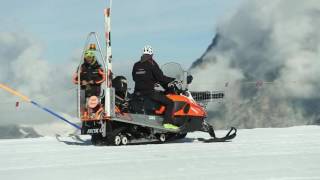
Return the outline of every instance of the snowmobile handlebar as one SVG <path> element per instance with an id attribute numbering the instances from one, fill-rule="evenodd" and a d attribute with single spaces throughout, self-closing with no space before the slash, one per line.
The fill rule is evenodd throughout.
<path id="1" fill-rule="evenodd" d="M 183 92 L 182 87 L 183 82 L 181 81 L 175 80 L 167 84 L 161 85 L 158 83 L 155 84 L 155 89 L 160 91 L 164 91 L 166 95 L 167 94 L 170 93 L 179 94 Z"/>
<path id="2" fill-rule="evenodd" d="M 171 88 L 176 87 L 174 86 L 179 87 L 183 87 L 181 86 L 183 82 L 181 81 L 175 80 L 173 81 L 169 83 L 168 82 L 168 87 Z"/>
<path id="3" fill-rule="evenodd" d="M 173 81 L 169 83 L 168 83 L 167 87 L 168 87 L 166 90 L 167 93 L 172 93 L 179 94 L 183 92 L 183 87 L 182 89 L 183 82 L 178 80 L 175 80 Z"/>

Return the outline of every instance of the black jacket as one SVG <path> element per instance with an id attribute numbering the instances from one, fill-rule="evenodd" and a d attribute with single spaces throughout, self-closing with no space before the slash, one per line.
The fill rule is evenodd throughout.
<path id="1" fill-rule="evenodd" d="M 102 68 L 101 69 L 101 65 L 97 62 L 93 63 L 94 64 L 89 64 L 85 62 L 81 65 L 80 70 L 80 77 L 81 81 L 85 80 L 86 81 L 94 81 L 94 85 L 93 83 L 92 86 L 98 86 L 105 81 L 106 78 Z M 76 76 L 74 78 L 74 83 L 78 84 L 78 80 L 77 73 Z"/>
<path id="2" fill-rule="evenodd" d="M 168 77 L 164 75 L 162 71 L 159 67 L 157 63 L 153 60 L 151 55 L 142 55 L 141 60 L 135 63 L 132 71 L 132 75 L 133 79 L 135 82 L 135 92 L 139 92 L 143 95 L 147 95 L 155 91 L 154 90 L 155 83 L 159 83 L 164 87 L 166 87 L 168 83 L 174 81 L 174 78 Z"/>

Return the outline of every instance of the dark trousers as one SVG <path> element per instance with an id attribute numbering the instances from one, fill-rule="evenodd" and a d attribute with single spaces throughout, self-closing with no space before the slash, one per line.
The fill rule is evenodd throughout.
<path id="1" fill-rule="evenodd" d="M 173 113 L 174 103 L 171 99 L 167 98 L 164 94 L 158 92 L 154 92 L 148 95 L 148 97 L 152 100 L 161 104 L 162 106 L 163 104 L 166 108 L 165 111 L 163 124 L 164 124 L 168 123 L 173 124 Z"/>
<path id="2" fill-rule="evenodd" d="M 101 86 L 99 85 L 85 85 L 87 86 L 82 86 L 81 89 L 85 91 L 85 97 L 87 98 L 93 96 L 97 96 L 99 99 L 101 91 Z"/>
<path id="3" fill-rule="evenodd" d="M 86 106 L 87 102 L 87 98 L 91 97 L 92 96 L 98 96 L 96 97 L 100 98 L 101 88 L 101 86 L 99 85 L 87 85 L 85 86 L 81 86 L 80 95 L 80 110 L 83 111 L 83 110 Z M 104 102 L 103 100 L 102 102 Z"/>

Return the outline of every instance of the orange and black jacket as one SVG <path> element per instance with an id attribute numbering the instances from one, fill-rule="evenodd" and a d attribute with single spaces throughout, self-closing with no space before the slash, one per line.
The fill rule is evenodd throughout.
<path id="1" fill-rule="evenodd" d="M 90 64 L 85 62 L 81 65 L 80 70 L 80 80 L 83 81 L 83 80 L 88 81 L 94 81 L 94 85 L 99 85 L 105 81 L 106 79 L 105 73 L 101 67 L 101 65 L 97 62 Z M 73 78 L 73 81 L 76 85 L 78 82 L 78 71 L 77 71 Z"/>

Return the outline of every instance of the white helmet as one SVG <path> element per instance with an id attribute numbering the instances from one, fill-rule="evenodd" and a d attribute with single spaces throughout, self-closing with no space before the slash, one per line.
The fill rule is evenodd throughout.
<path id="1" fill-rule="evenodd" d="M 147 54 L 152 55 L 153 54 L 153 50 L 151 46 L 150 45 L 146 45 L 143 49 L 143 54 Z"/>

